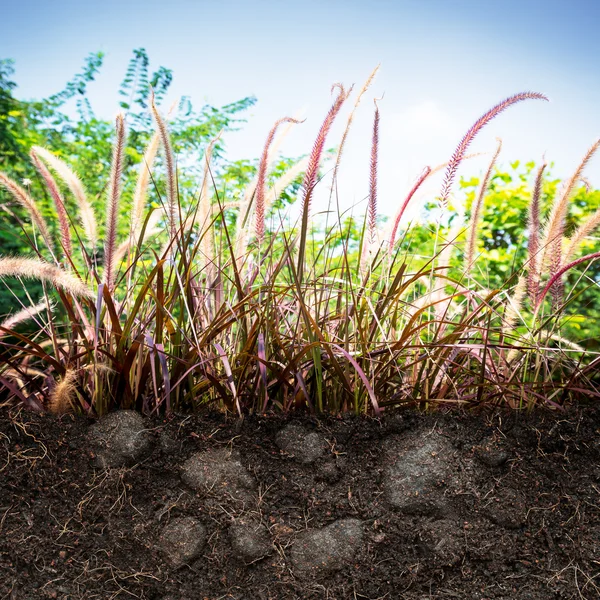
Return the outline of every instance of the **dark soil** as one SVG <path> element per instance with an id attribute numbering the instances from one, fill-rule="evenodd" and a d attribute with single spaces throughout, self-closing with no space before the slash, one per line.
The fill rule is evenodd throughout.
<path id="1" fill-rule="evenodd" d="M 400 411 L 378 420 L 352 417 L 248 417 L 242 422 L 219 413 L 150 420 L 124 410 L 95 423 L 82 418 L 0 410 L 0 598 L 13 600 L 142 598 L 152 600 L 358 599 L 441 598 L 495 599 L 600 598 L 600 408 L 584 408 L 560 414 L 466 416 L 458 413 L 426 415 Z"/>

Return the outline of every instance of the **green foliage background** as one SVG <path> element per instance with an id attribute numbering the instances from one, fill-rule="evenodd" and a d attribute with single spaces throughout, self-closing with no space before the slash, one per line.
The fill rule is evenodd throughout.
<path id="1" fill-rule="evenodd" d="M 98 75 L 103 63 L 103 53 L 92 53 L 86 59 L 83 67 L 60 92 L 42 100 L 21 100 L 15 96 L 14 63 L 9 59 L 0 59 L 0 170 L 20 184 L 25 180 L 30 180 L 29 191 L 40 206 L 49 223 L 56 224 L 53 206 L 47 191 L 29 158 L 29 150 L 34 145 L 44 146 L 68 162 L 79 175 L 98 214 L 104 211 L 104 191 L 109 177 L 114 129 L 114 124 L 95 115 L 88 98 L 88 86 Z M 256 102 L 255 98 L 247 97 L 218 108 L 208 105 L 196 109 L 189 98 L 183 97 L 169 122 L 169 129 L 174 150 L 178 158 L 178 178 L 179 192 L 184 206 L 198 194 L 204 164 L 202 160 L 206 147 L 221 132 L 235 131 L 244 120 L 242 114 Z M 140 163 L 154 128 L 148 104 L 150 89 L 154 89 L 157 105 L 163 101 L 172 81 L 172 71 L 162 66 L 151 73 L 149 59 L 145 49 L 135 49 L 119 90 L 121 108 L 125 115 L 128 133 L 124 182 L 121 209 L 123 215 L 129 214 L 135 183 L 136 170 L 130 167 Z M 239 198 L 244 188 L 256 172 L 258 159 L 231 162 L 224 159 L 226 134 L 222 136 L 213 148 L 214 176 L 219 189 L 231 201 Z M 0 221 L 0 252 L 4 255 L 31 254 L 31 248 L 19 221 L 26 221 L 24 211 L 14 203 L 8 193 L 0 188 L 0 208 L 9 209 L 11 213 L 4 212 Z M 0 316 L 15 310 L 15 300 L 6 286 L 0 282 Z M 158 180 L 150 193 L 151 204 L 158 206 L 164 190 L 164 181 Z M 283 158 L 276 164 L 273 175 L 281 174 L 293 161 Z M 27 285 L 33 298 L 38 297 L 38 285 L 33 283 Z M 119 220 L 124 229 L 128 226 L 128 218 Z M 66 203 L 73 202 L 69 194 L 65 194 Z M 284 194 L 284 199 L 291 200 L 291 195 Z M 23 291 L 16 294 L 22 298 Z"/>

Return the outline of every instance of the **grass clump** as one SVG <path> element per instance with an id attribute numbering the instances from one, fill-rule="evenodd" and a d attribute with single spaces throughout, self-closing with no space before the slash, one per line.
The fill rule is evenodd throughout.
<path id="1" fill-rule="evenodd" d="M 594 145 L 554 203 L 544 229 L 539 199 L 544 167 L 539 170 L 529 211 L 529 257 L 500 288 L 488 289 L 473 276 L 481 212 L 500 144 L 483 180 L 468 223 L 459 227 L 437 223 L 431 230 L 434 252 L 423 257 L 414 250 L 411 227 L 402 228 L 402 215 L 425 180 L 436 170 L 427 166 L 398 210 L 387 237 L 380 232 L 377 211 L 377 171 L 380 110 L 376 100 L 371 150 L 368 212 L 357 252 L 341 214 L 318 229 L 310 211 L 330 130 L 352 92 L 337 84 L 335 99 L 323 122 L 309 157 L 291 168 L 274 188 L 266 189 L 279 125 L 300 122 L 288 117 L 278 120 L 268 134 L 256 177 L 240 203 L 229 202 L 214 183 L 211 162 L 212 144 L 206 150 L 204 177 L 193 199 L 182 200 L 167 122 L 151 97 L 150 105 L 156 128 L 140 167 L 127 238 L 119 239 L 120 185 L 127 141 L 124 118 L 118 116 L 111 171 L 107 184 L 103 231 L 78 176 L 48 149 L 34 148 L 30 155 L 55 204 L 60 240 L 54 240 L 34 200 L 16 183 L 0 173 L 0 184 L 27 210 L 32 222 L 23 228 L 31 243 L 31 257 L 0 257 L 0 277 L 41 279 L 45 294 L 0 323 L 0 383 L 7 400 L 35 409 L 100 415 L 114 408 L 133 408 L 148 414 L 195 410 L 210 405 L 235 413 L 300 410 L 376 414 L 395 406 L 435 407 L 441 405 L 483 406 L 496 405 L 530 409 L 539 404 L 559 408 L 583 394 L 597 394 L 590 374 L 593 358 L 576 344 L 559 335 L 563 310 L 574 290 L 565 298 L 563 276 L 573 268 L 600 257 L 600 252 L 573 259 L 578 246 L 600 222 L 596 212 L 568 239 L 563 224 L 572 192 L 598 143 Z M 542 94 L 528 92 L 509 97 L 484 114 L 464 136 L 447 165 L 437 205 L 446 212 L 457 172 L 473 140 L 485 125 L 511 105 L 527 100 L 546 100 Z M 303 173 L 299 221 L 291 224 L 271 208 L 280 193 Z M 343 135 L 344 144 L 356 109 L 375 74 L 375 70 L 359 93 Z M 148 209 L 146 199 L 151 186 L 159 196 L 163 209 Z M 75 198 L 79 215 L 68 215 L 63 196 L 67 191 Z M 19 332 L 25 321 L 35 322 L 34 333 Z M 154 165 L 160 147 L 164 156 L 164 171 Z M 157 183 L 166 178 L 166 194 L 161 195 Z M 333 191 L 343 143 L 335 162 Z"/>

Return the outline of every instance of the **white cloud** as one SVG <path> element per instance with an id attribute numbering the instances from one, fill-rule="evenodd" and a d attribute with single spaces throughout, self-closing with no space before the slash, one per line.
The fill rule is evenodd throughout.
<path id="1" fill-rule="evenodd" d="M 425 102 L 411 106 L 400 112 L 393 114 L 390 118 L 390 136 L 399 141 L 409 141 L 411 145 L 418 144 L 429 144 L 435 140 L 451 138 L 456 138 L 459 132 L 456 122 L 433 101 L 425 101 Z"/>

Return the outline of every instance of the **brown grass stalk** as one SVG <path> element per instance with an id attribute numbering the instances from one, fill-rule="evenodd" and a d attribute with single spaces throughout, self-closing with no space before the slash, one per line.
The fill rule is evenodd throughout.
<path id="1" fill-rule="evenodd" d="M 479 118 L 467 132 L 459 143 L 449 162 L 444 178 L 440 195 L 440 207 L 445 210 L 447 207 L 451 189 L 457 171 L 460 164 L 464 158 L 468 148 L 476 136 L 484 126 L 509 107 L 514 104 L 529 99 L 539 99 L 548 101 L 548 98 L 542 94 L 534 92 L 522 92 L 514 95 L 502 101 L 492 108 Z"/>
<path id="2" fill-rule="evenodd" d="M 121 177 L 123 165 L 125 142 L 125 127 L 123 115 L 119 114 L 116 119 L 116 139 L 114 144 L 110 176 L 107 195 L 106 220 L 106 227 L 104 249 L 104 266 L 103 281 L 111 291 L 114 285 L 115 258 L 118 212 L 121 190 Z"/>

